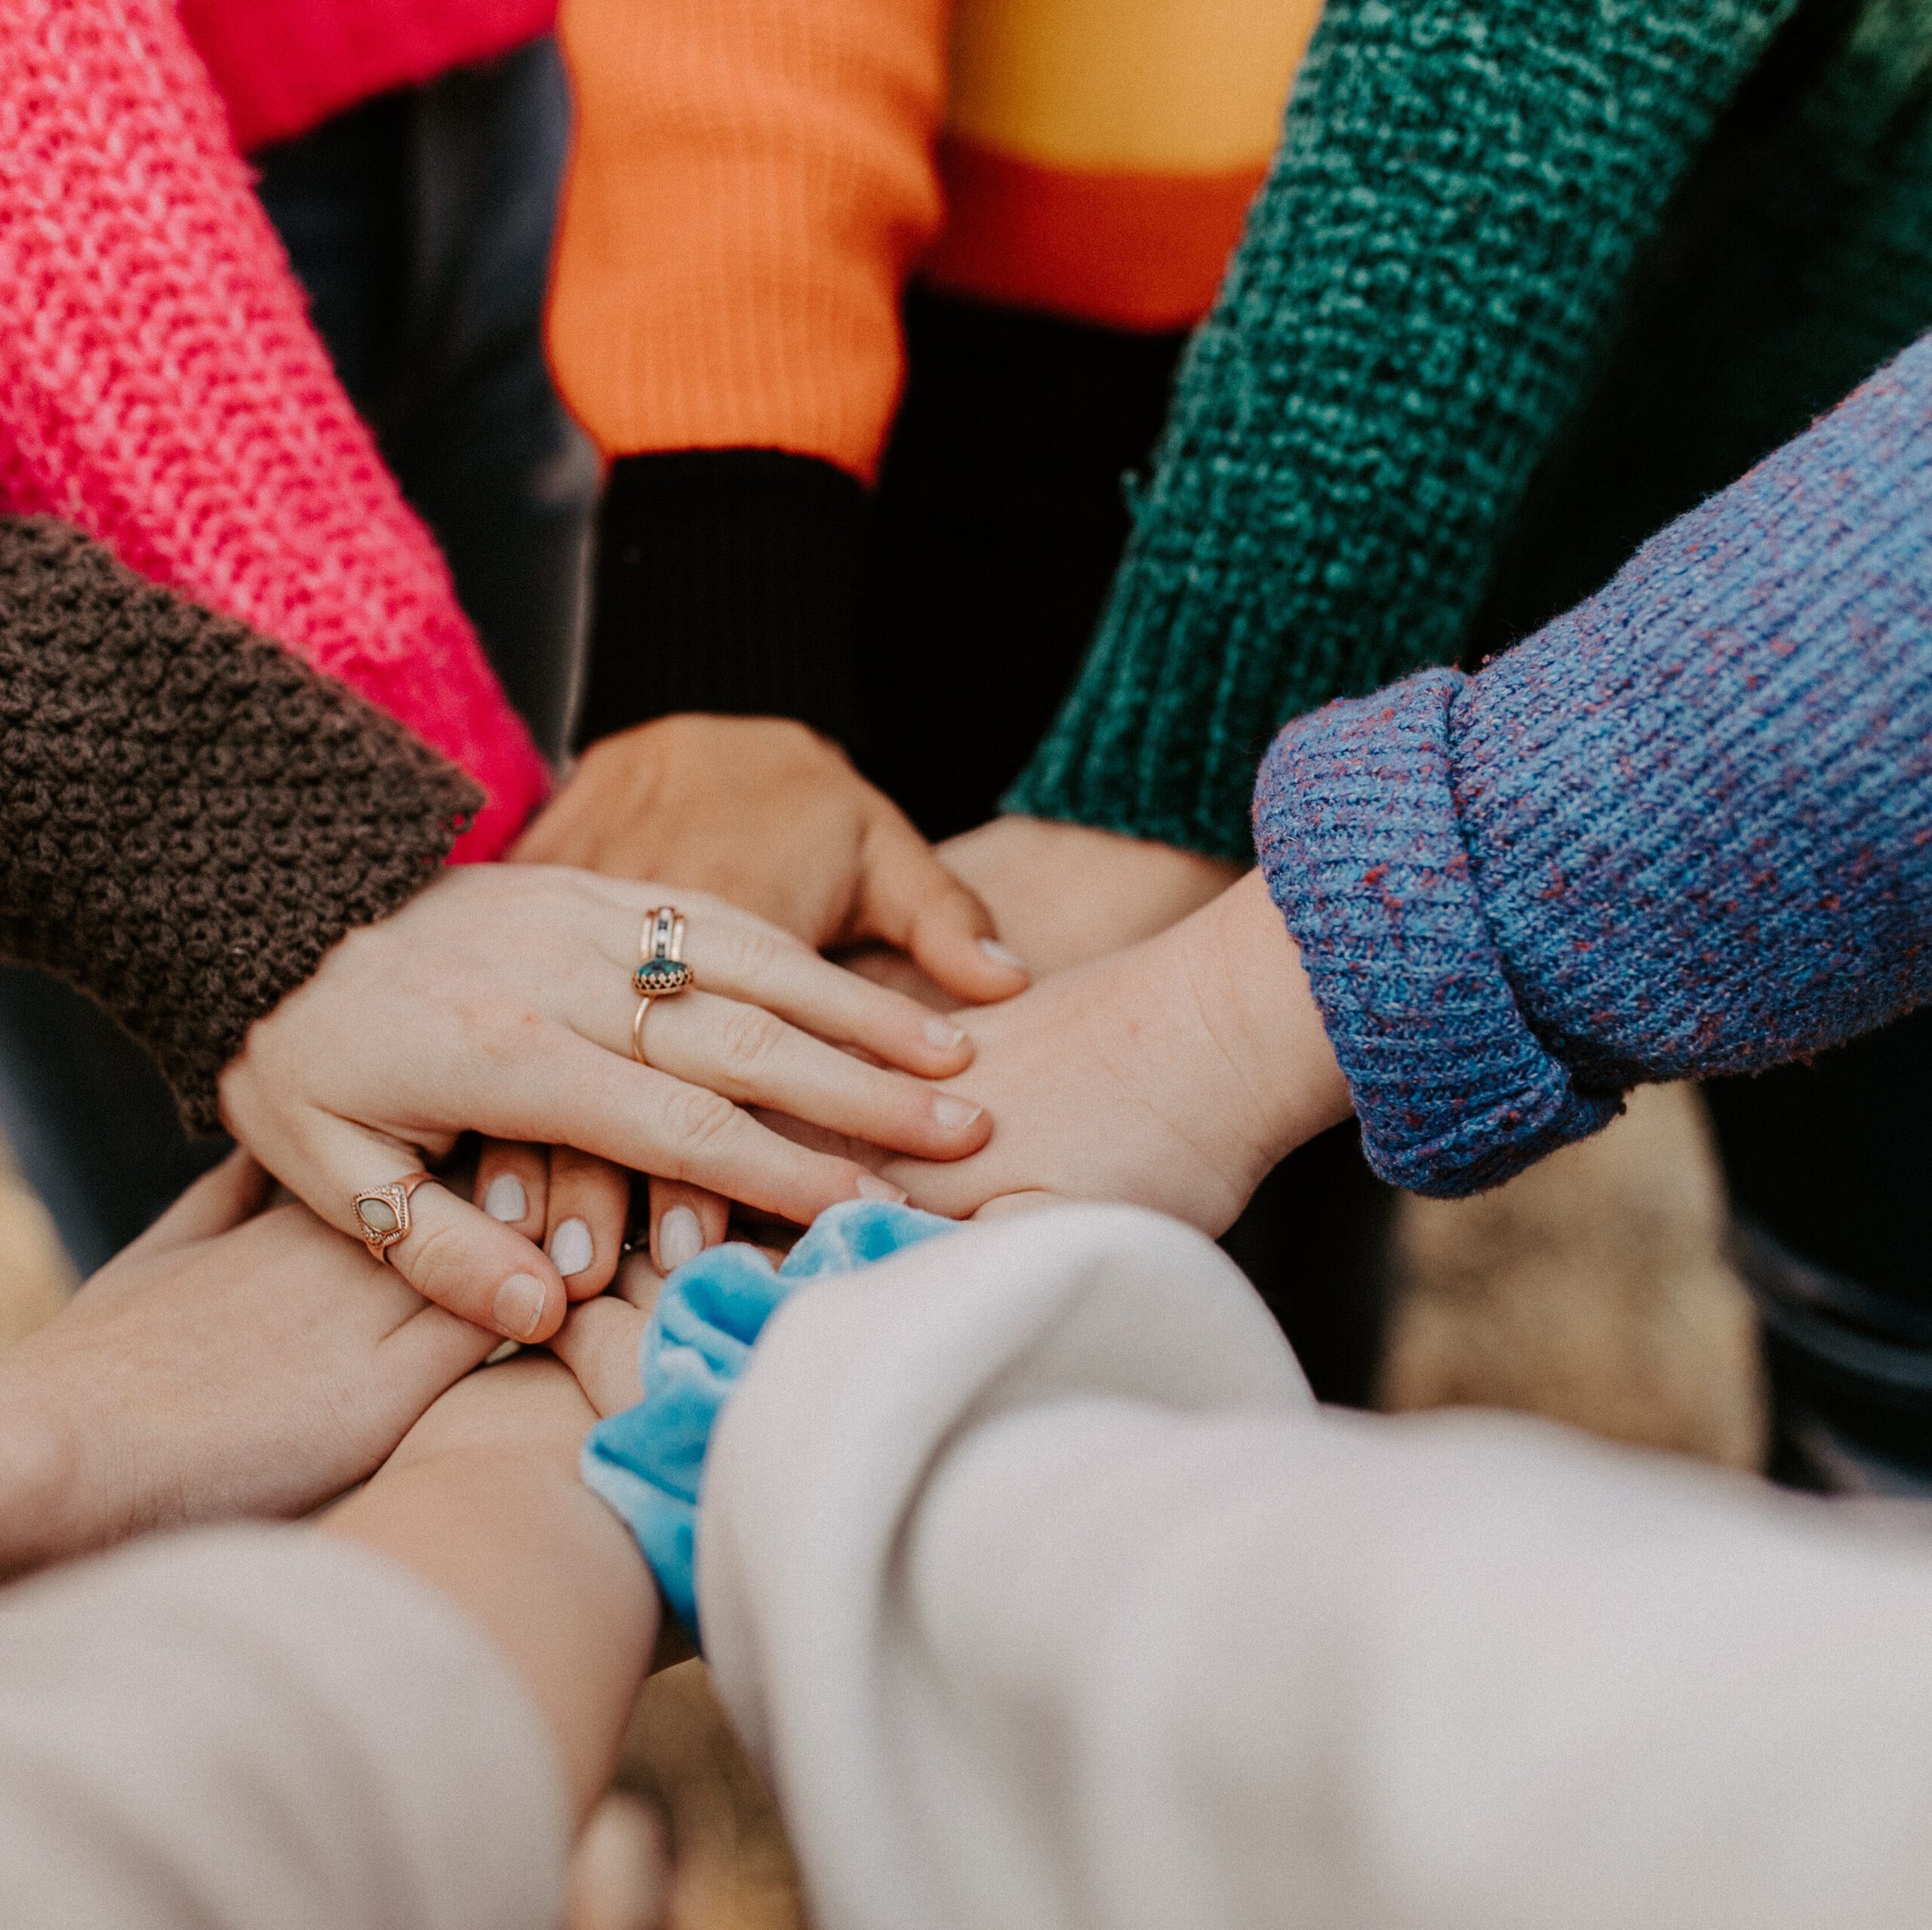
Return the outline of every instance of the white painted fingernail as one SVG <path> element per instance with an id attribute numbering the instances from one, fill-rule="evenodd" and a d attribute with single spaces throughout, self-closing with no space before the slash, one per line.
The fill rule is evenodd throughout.
<path id="1" fill-rule="evenodd" d="M 1008 969 L 1023 972 L 1027 969 L 1023 960 L 1017 952 L 994 939 L 983 938 L 980 942 L 981 950 L 994 962 Z"/>
<path id="2" fill-rule="evenodd" d="M 875 1176 L 866 1174 L 859 1179 L 855 1187 L 857 1197 L 903 1203 L 909 1197 L 904 1191 Z"/>
<path id="3" fill-rule="evenodd" d="M 667 1274 L 698 1256 L 703 1250 L 703 1235 L 697 1216 L 690 1208 L 680 1206 L 669 1209 L 659 1224 L 657 1240 L 659 1258 L 662 1270 Z"/>
<path id="4" fill-rule="evenodd" d="M 528 1210 L 528 1197 L 523 1184 L 513 1173 L 504 1172 L 493 1179 L 486 1191 L 483 1203 L 485 1212 L 498 1222 L 514 1222 L 522 1219 Z"/>
<path id="5" fill-rule="evenodd" d="M 934 1017 L 927 1021 L 924 1028 L 926 1040 L 936 1050 L 953 1051 L 964 1041 L 966 1035 L 960 1028 L 943 1018 Z"/>
<path id="6" fill-rule="evenodd" d="M 500 1329 L 517 1340 L 528 1340 L 534 1335 L 542 1319 L 546 1294 L 543 1283 L 527 1274 L 516 1274 L 506 1279 L 499 1288 L 494 1305 L 494 1317 Z"/>
<path id="7" fill-rule="evenodd" d="M 934 1119 L 943 1129 L 957 1129 L 968 1126 L 979 1117 L 983 1109 L 980 1105 L 955 1097 L 943 1096 L 934 1099 L 932 1109 Z"/>
<path id="8" fill-rule="evenodd" d="M 573 1217 L 561 1223 L 553 1232 L 548 1251 L 559 1273 L 568 1277 L 586 1270 L 594 1259 L 594 1243 L 588 1226 L 581 1219 Z"/>

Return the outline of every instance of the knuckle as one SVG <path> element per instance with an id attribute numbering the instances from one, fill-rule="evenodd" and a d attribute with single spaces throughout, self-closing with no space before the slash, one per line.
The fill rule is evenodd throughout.
<path id="1" fill-rule="evenodd" d="M 777 934 L 767 927 L 755 924 L 734 924 L 720 927 L 718 936 L 721 965 L 731 980 L 749 985 L 761 982 L 778 967 L 782 948 Z"/>
<path id="2" fill-rule="evenodd" d="M 715 1148 L 734 1132 L 740 1117 L 737 1108 L 726 1098 L 706 1087 L 681 1085 L 666 1097 L 664 1110 L 666 1126 L 685 1153 L 702 1153 Z"/>
<path id="3" fill-rule="evenodd" d="M 741 1075 L 752 1075 L 768 1066 L 783 1046 L 788 1028 L 781 1020 L 761 1006 L 736 1004 L 724 1015 L 721 1028 L 720 1043 L 729 1067 Z"/>
<path id="4" fill-rule="evenodd" d="M 462 1311 L 460 1302 L 475 1295 L 466 1291 L 478 1268 L 464 1241 L 453 1226 L 438 1225 L 426 1228 L 418 1226 L 409 1240 L 407 1272 L 411 1285 L 426 1298 L 455 1311 Z"/>

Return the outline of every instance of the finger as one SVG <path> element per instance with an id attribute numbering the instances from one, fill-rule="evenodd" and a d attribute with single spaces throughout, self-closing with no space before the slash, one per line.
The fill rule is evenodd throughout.
<path id="1" fill-rule="evenodd" d="M 654 1309 L 664 1281 L 647 1249 L 638 1249 L 629 1252 L 622 1259 L 609 1296 L 618 1297 L 648 1314 Z"/>
<path id="2" fill-rule="evenodd" d="M 541 1341 L 555 1330 L 568 1303 L 562 1280 L 549 1259 L 531 1241 L 433 1180 L 418 1185 L 408 1201 L 411 1231 L 387 1249 L 387 1262 L 425 1298 L 499 1335 L 524 1342 Z M 362 1231 L 352 1205 L 356 1192 L 386 1184 L 419 1169 L 415 1149 L 345 1120 L 312 1121 L 309 1157 L 299 1191 L 321 1216 L 359 1237 Z"/>
<path id="3" fill-rule="evenodd" d="M 924 1077 L 947 1077 L 961 1071 L 972 1059 L 971 1041 L 955 1022 L 897 990 L 866 982 L 769 926 L 721 908 L 708 908 L 691 915 L 685 952 L 700 989 L 760 1006 L 823 1040 L 860 1047 L 880 1060 Z M 624 1013 L 626 1028 L 634 1006 Z"/>
<path id="4" fill-rule="evenodd" d="M 568 1308 L 568 1291 L 554 1265 L 534 1244 L 439 1185 L 430 1182 L 420 1187 L 412 1199 L 412 1225 L 409 1234 L 389 1249 L 389 1261 L 425 1298 L 505 1338 L 531 1345 L 553 1334 Z"/>
<path id="5" fill-rule="evenodd" d="M 643 1398 L 639 1373 L 639 1351 L 649 1312 L 615 1295 L 605 1295 L 574 1308 L 550 1344 L 551 1351 L 568 1368 L 601 1417 L 624 1412 Z"/>
<path id="6" fill-rule="evenodd" d="M 183 1246 L 230 1230 L 254 1215 L 266 1200 L 272 1183 L 269 1175 L 244 1148 L 238 1148 L 187 1188 L 127 1249 L 152 1252 Z"/>
<path id="7" fill-rule="evenodd" d="M 630 1061 L 574 1034 L 565 1034 L 539 1074 L 515 1071 L 496 1084 L 496 1102 L 537 1123 L 535 1130 L 632 1169 L 688 1181 L 803 1225 L 831 1204 L 854 1197 L 900 1199 L 900 1188 L 879 1179 L 855 1160 L 792 1145 L 719 1094 Z"/>
<path id="8" fill-rule="evenodd" d="M 392 1419 L 405 1431 L 444 1392 L 482 1362 L 499 1343 L 496 1334 L 436 1306 L 419 1303 L 417 1311 L 379 1345 L 377 1357 L 378 1382 L 392 1406 Z"/>
<path id="9" fill-rule="evenodd" d="M 551 1168 L 548 1148 L 523 1142 L 489 1139 L 480 1148 L 472 1199 L 492 1219 L 511 1227 L 534 1241 L 541 1241 L 548 1223 L 548 1196 Z"/>
<path id="10" fill-rule="evenodd" d="M 546 1249 L 560 1274 L 573 1302 L 603 1292 L 616 1274 L 629 1213 L 631 1195 L 630 1175 L 615 1165 L 566 1146 L 550 1151 Z"/>
<path id="11" fill-rule="evenodd" d="M 670 1893 L 669 1832 L 660 1814 L 635 1795 L 613 1790 L 602 1798 L 586 1821 L 577 1842 L 569 1876 L 565 1930 L 658 1930 L 664 1922 Z"/>
<path id="12" fill-rule="evenodd" d="M 875 819 L 867 835 L 857 929 L 851 936 L 877 937 L 909 955 L 937 985 L 964 1002 L 984 1003 L 1008 998 L 1026 988 L 1030 977 L 1022 960 L 998 942 L 993 920 L 982 902 L 946 868 L 908 820 L 897 815 Z"/>
<path id="13" fill-rule="evenodd" d="M 999 1195 L 983 1203 L 971 1216 L 975 1220 L 989 1220 L 1030 1214 L 1068 1203 L 1066 1196 L 1038 1190 L 1029 1190 Z"/>
<path id="14" fill-rule="evenodd" d="M 667 1275 L 708 1248 L 721 1243 L 726 1237 L 729 1219 L 729 1203 L 710 1191 L 680 1182 L 653 1178 L 649 1185 L 650 1245 L 654 1264 L 660 1274 Z"/>
<path id="15" fill-rule="evenodd" d="M 991 1124 L 977 1102 L 907 1074 L 869 1064 L 792 1025 L 764 1006 L 691 991 L 654 1002 L 641 1028 L 645 1057 L 654 1068 L 743 1104 L 765 1107 L 872 1144 L 931 1159 L 952 1160 L 978 1150 L 991 1135 Z M 616 1050 L 619 1031 L 628 1045 L 632 1033 L 629 1003 L 614 989 L 601 1043 Z"/>

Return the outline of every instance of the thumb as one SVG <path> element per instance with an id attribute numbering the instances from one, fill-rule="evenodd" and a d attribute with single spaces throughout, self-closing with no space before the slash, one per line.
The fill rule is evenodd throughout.
<path id="1" fill-rule="evenodd" d="M 993 919 L 982 902 L 951 872 L 903 814 L 888 806 L 869 828 L 863 856 L 855 939 L 875 938 L 907 954 L 946 994 L 964 1003 L 986 1003 L 1011 997 L 1026 988 L 1030 977 L 1022 960 L 997 940 Z"/>
<path id="2" fill-rule="evenodd" d="M 386 1249 L 386 1259 L 422 1297 L 479 1327 L 523 1343 L 544 1341 L 556 1331 L 568 1308 L 563 1280 L 550 1259 L 531 1240 L 431 1178 L 419 1182 L 406 1199 L 406 1234 Z M 280 1176 L 325 1221 L 360 1239 L 365 1232 L 354 1206 L 356 1194 L 403 1180 L 423 1168 L 420 1153 L 402 1142 L 337 1118 L 313 1123 L 299 1170 L 293 1165 Z"/>

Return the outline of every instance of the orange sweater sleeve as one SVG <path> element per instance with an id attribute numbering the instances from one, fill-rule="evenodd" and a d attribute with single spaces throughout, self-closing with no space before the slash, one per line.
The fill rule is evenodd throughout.
<path id="1" fill-rule="evenodd" d="M 565 400 L 608 457 L 690 449 L 769 448 L 820 458 L 866 481 L 875 472 L 903 379 L 898 305 L 906 273 L 937 229 L 940 206 L 932 152 L 945 97 L 948 0 L 563 0 L 559 30 L 576 93 L 578 131 L 564 203 L 549 320 L 551 358 Z"/>

